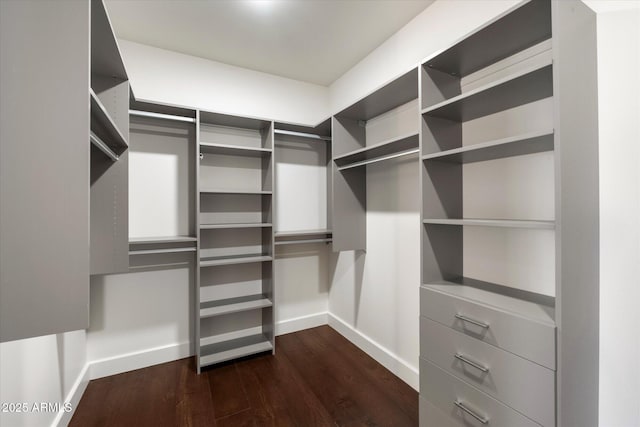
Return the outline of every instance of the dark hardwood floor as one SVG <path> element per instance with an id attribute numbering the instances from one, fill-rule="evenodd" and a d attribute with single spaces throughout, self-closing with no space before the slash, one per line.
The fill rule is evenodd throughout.
<path id="1" fill-rule="evenodd" d="M 276 355 L 260 355 L 204 369 L 201 375 L 196 375 L 194 357 L 91 381 L 70 423 L 71 427 L 104 426 L 213 426 L 220 427 L 261 426 L 418 426 L 418 393 L 411 388 L 327 325 L 277 337 L 276 342 Z"/>

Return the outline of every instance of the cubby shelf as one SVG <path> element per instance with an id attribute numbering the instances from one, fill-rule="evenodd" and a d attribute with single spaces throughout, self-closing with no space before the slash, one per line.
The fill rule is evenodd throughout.
<path id="1" fill-rule="evenodd" d="M 271 155 L 272 149 L 253 147 L 232 145 L 228 144 L 213 143 L 201 142 L 199 145 L 201 152 L 214 154 L 227 155 L 235 155 L 242 156 L 259 157 Z"/>
<path id="2" fill-rule="evenodd" d="M 464 219 L 424 219 L 422 223 L 429 225 L 465 226 L 497 227 L 510 228 L 541 229 L 555 229 L 555 221 L 516 220 L 498 219 L 474 219 L 466 218 Z"/>
<path id="3" fill-rule="evenodd" d="M 398 137 L 373 145 L 362 148 L 334 158 L 334 160 L 339 170 L 361 166 L 379 160 L 386 159 L 398 154 L 403 154 L 409 151 L 417 150 L 419 145 L 419 133 L 412 133 Z"/>
<path id="4" fill-rule="evenodd" d="M 206 366 L 238 358 L 268 351 L 272 351 L 273 346 L 267 337 L 258 334 L 250 336 L 208 345 L 201 345 L 200 352 L 200 366 Z"/>
<path id="5" fill-rule="evenodd" d="M 547 39 L 551 38 L 551 2 L 545 1 L 531 1 L 504 16 L 499 17 L 442 52 L 427 60 L 425 64 L 429 67 L 457 77 L 463 77 Z"/>
<path id="6" fill-rule="evenodd" d="M 516 136 L 462 147 L 435 153 L 424 155 L 421 159 L 456 163 L 467 163 L 478 162 L 541 152 L 550 151 L 554 150 L 554 134 L 553 130 L 545 130 L 543 131 L 533 132 Z"/>
<path id="7" fill-rule="evenodd" d="M 112 151 L 120 152 L 128 147 L 128 142 L 121 131 L 116 124 L 94 91 L 90 88 L 91 122 L 91 128 L 95 133 L 96 127 L 102 128 L 107 135 L 101 139 Z"/>
<path id="8" fill-rule="evenodd" d="M 257 254 L 247 254 L 249 255 L 244 255 L 224 256 L 216 257 L 200 258 L 200 267 L 209 267 L 225 265 L 240 264 L 260 262 L 268 261 L 272 261 L 273 257 L 269 255 Z"/>
<path id="9" fill-rule="evenodd" d="M 502 78 L 485 85 L 426 108 L 422 110 L 422 115 L 440 118 L 458 122 L 464 122 L 546 98 L 553 96 L 552 73 L 551 59 L 541 65 L 537 65 L 526 68 L 507 77 Z"/>
<path id="10" fill-rule="evenodd" d="M 202 318 L 211 317 L 235 313 L 244 311 L 260 309 L 273 306 L 272 301 L 266 296 L 262 294 L 255 295 L 252 295 L 219 300 L 209 301 L 204 301 L 200 303 L 200 317 Z"/>
<path id="11" fill-rule="evenodd" d="M 203 230 L 212 229 L 224 229 L 247 228 L 267 228 L 272 227 L 272 223 L 230 223 L 226 224 L 201 224 L 199 228 Z"/>

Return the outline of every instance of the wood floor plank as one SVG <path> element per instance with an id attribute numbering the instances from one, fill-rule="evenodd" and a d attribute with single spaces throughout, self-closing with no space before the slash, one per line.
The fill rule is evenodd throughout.
<path id="1" fill-rule="evenodd" d="M 418 424 L 418 396 L 416 392 L 328 326 L 276 337 L 277 355 L 265 354 L 239 360 L 205 369 L 201 375 L 197 375 L 194 357 L 91 381 L 70 423 L 72 427 L 152 426 L 225 427 L 349 426 L 414 426 Z"/>

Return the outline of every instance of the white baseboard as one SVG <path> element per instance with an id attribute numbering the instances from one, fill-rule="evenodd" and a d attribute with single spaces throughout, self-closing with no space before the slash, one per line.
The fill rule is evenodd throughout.
<path id="1" fill-rule="evenodd" d="M 295 318 L 283 320 L 276 323 L 275 330 L 276 336 L 290 333 L 306 329 L 308 329 L 328 324 L 328 312 L 321 312 Z"/>
<path id="2" fill-rule="evenodd" d="M 343 320 L 331 313 L 328 313 L 328 324 L 351 342 L 409 385 L 417 391 L 419 388 L 419 371 L 408 363 L 389 350 L 354 328 Z"/>
<path id="3" fill-rule="evenodd" d="M 153 348 L 137 352 L 129 353 L 108 358 L 92 361 L 89 366 L 90 370 L 90 377 L 92 380 L 129 371 L 147 367 L 180 359 L 192 356 L 191 345 L 188 341 L 184 343 L 176 344 Z"/>
<path id="4" fill-rule="evenodd" d="M 90 379 L 89 376 L 89 364 L 85 364 L 79 375 L 65 399 L 64 403 L 71 403 L 71 412 L 65 412 L 64 407 L 59 411 L 51 425 L 53 427 L 67 427 L 85 391 Z"/>

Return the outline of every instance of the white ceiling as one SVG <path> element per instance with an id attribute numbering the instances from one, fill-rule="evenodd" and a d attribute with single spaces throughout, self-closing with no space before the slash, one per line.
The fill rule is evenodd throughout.
<path id="1" fill-rule="evenodd" d="M 117 37 L 132 41 L 246 68 L 321 85 L 329 85 L 427 7 L 434 0 L 105 0 Z"/>

